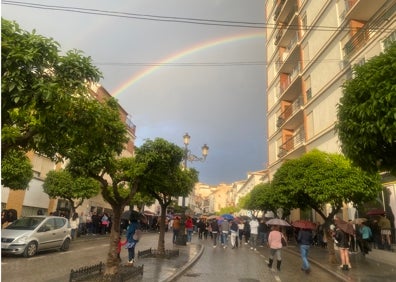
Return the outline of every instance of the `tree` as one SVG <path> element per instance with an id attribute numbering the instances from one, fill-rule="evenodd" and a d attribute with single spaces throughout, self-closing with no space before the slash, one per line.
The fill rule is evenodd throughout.
<path id="1" fill-rule="evenodd" d="M 25 190 L 33 176 L 32 166 L 30 161 L 24 152 L 16 149 L 8 150 L 8 154 L 2 158 L 1 169 L 1 178 L 3 186 L 9 187 L 15 190 L 21 189 Z"/>
<path id="2" fill-rule="evenodd" d="M 275 214 L 277 214 L 277 208 L 278 210 L 276 195 L 273 194 L 271 183 L 261 183 L 257 185 L 250 191 L 248 200 L 245 204 L 245 209 L 251 210 L 253 214 L 257 217 L 257 216 L 260 211 L 264 212 L 271 211 Z M 290 214 L 290 209 L 284 209 L 283 216 L 284 218 Z"/>
<path id="3" fill-rule="evenodd" d="M 87 122 L 95 121 L 97 112 L 90 112 L 90 119 L 86 120 L 86 115 L 80 115 L 81 111 L 93 104 L 98 103 L 88 96 L 89 83 L 99 82 L 101 75 L 98 69 L 93 66 L 89 57 L 84 57 L 80 51 L 75 50 L 69 51 L 64 55 L 60 55 L 59 44 L 53 40 L 36 34 L 35 31 L 29 33 L 20 29 L 17 23 L 2 19 L 1 82 L 2 93 L 1 98 L 1 146 L 2 160 L 17 150 L 23 152 L 33 151 L 57 161 L 66 157 L 70 147 L 77 146 L 83 140 L 92 137 L 92 133 L 86 126 Z M 10 189 L 26 189 L 27 185 L 15 187 L 5 183 Z M 7 175 L 1 175 L 5 179 L 11 179 Z M 8 160 L 17 159 L 8 157 Z M 22 174 L 22 178 L 27 174 Z"/>
<path id="4" fill-rule="evenodd" d="M 229 207 L 224 207 L 220 209 L 219 214 L 219 215 L 226 214 L 233 214 L 239 211 L 240 209 L 237 207 L 231 206 L 227 206 Z"/>
<path id="5" fill-rule="evenodd" d="M 65 169 L 76 179 L 80 177 L 92 178 L 99 182 L 101 194 L 105 200 L 112 208 L 112 226 L 110 237 L 109 251 L 107 257 L 105 274 L 112 275 L 117 273 L 119 268 L 119 262 L 117 256 L 117 248 L 119 237 L 121 234 L 121 215 L 124 210 L 125 206 L 129 204 L 136 193 L 138 188 L 139 174 L 143 173 L 144 167 L 137 163 L 133 157 L 119 157 L 127 141 L 127 133 L 126 125 L 120 120 L 118 104 L 114 98 L 110 98 L 100 103 L 90 104 L 86 112 L 82 108 L 80 115 L 84 116 L 88 119 L 83 123 L 86 127 L 87 134 L 92 136 L 88 139 L 81 139 L 81 143 L 69 149 L 67 153 L 68 159 L 68 164 Z M 96 112 L 95 117 L 91 119 L 87 118 Z"/>
<path id="6" fill-rule="evenodd" d="M 84 177 L 80 177 L 74 178 L 69 171 L 63 170 L 57 171 L 51 171 L 47 173 L 43 186 L 44 192 L 48 194 L 52 198 L 57 198 L 57 197 L 66 199 L 70 202 L 74 212 L 83 202 L 85 200 L 97 195 L 100 190 L 100 183 L 92 178 Z"/>
<path id="7" fill-rule="evenodd" d="M 324 219 L 327 231 L 334 217 L 341 209 L 344 203 L 352 202 L 357 205 L 376 197 L 381 188 L 380 178 L 378 174 L 370 174 L 352 165 L 350 161 L 340 154 L 334 154 L 322 152 L 318 150 L 313 150 L 296 159 L 288 160 L 282 164 L 275 174 L 271 185 L 274 196 L 275 204 L 279 207 L 287 209 L 294 209 L 298 208 L 303 209 L 309 208 L 314 210 Z M 334 247 L 333 249 L 332 240 L 329 240 L 329 252 L 331 261 L 335 261 Z M 327 216 L 324 210 L 325 204 L 331 204 L 332 210 Z"/>
<path id="8" fill-rule="evenodd" d="M 144 163 L 147 168 L 144 174 L 140 179 L 139 189 L 157 199 L 161 207 L 160 228 L 160 232 L 157 251 L 159 255 L 165 255 L 165 225 L 166 209 L 172 202 L 175 197 L 182 196 L 187 196 L 192 190 L 195 184 L 198 180 L 198 172 L 194 169 L 183 170 L 181 166 L 184 154 L 183 149 L 161 138 L 156 138 L 154 141 L 148 140 L 140 147 L 137 150 L 136 158 L 138 162 Z"/>
<path id="9" fill-rule="evenodd" d="M 343 95 L 338 105 L 338 122 L 336 127 L 341 144 L 342 152 L 356 164 L 365 170 L 370 172 L 383 171 L 391 171 L 392 175 L 396 175 L 396 89 L 396 43 L 394 43 L 385 52 L 371 59 L 363 65 L 356 65 L 353 70 L 355 75 L 353 79 L 346 81 L 343 86 Z"/>

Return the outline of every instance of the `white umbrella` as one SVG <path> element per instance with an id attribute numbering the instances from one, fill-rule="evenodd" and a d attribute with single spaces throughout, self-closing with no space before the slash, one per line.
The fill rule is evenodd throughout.
<path id="1" fill-rule="evenodd" d="M 267 225 L 273 225 L 286 226 L 290 226 L 290 225 L 287 221 L 277 218 L 273 218 L 275 219 L 271 219 L 267 221 L 266 222 Z"/>

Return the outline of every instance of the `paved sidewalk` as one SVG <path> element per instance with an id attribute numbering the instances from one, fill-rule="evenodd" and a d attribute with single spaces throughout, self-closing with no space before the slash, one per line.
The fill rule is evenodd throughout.
<path id="1" fill-rule="evenodd" d="M 151 257 L 141 258 L 137 258 L 138 251 L 142 251 L 152 248 L 150 249 L 157 250 L 159 233 L 155 232 L 147 232 L 149 233 L 144 233 L 135 250 L 136 254 L 135 258 L 137 259 L 136 266 L 144 265 L 143 277 L 137 281 L 150 282 L 168 282 L 173 281 L 182 274 L 202 255 L 203 249 L 203 245 L 194 243 L 183 246 L 174 245 L 172 242 L 172 232 L 165 232 L 165 250 L 172 250 L 179 249 L 179 256 L 168 259 L 164 258 L 149 258 Z M 78 241 L 102 239 L 107 240 L 109 237 L 108 233 L 107 235 L 84 235 L 77 238 Z M 122 263 L 126 263 L 128 260 L 128 251 L 123 247 L 121 251 L 121 255 Z M 125 235 L 123 237 L 124 240 Z"/>
<path id="2" fill-rule="evenodd" d="M 349 271 L 344 271 L 340 269 L 340 263 L 334 264 L 329 263 L 328 256 L 328 250 L 320 247 L 311 247 L 309 253 L 309 261 L 323 269 L 330 272 L 339 278 L 345 281 L 357 281 L 361 282 L 365 281 L 369 282 L 378 281 L 396 281 L 396 252 L 392 252 L 383 250 L 372 249 L 374 250 L 365 256 L 359 253 L 354 253 L 350 254 L 350 259 L 352 267 Z M 291 244 L 283 250 L 294 253 L 299 256 L 300 255 L 298 246 Z M 338 251 L 336 251 L 337 260 L 340 262 Z"/>

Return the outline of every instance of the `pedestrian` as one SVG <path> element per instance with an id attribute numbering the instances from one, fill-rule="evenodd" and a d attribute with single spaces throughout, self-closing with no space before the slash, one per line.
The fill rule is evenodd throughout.
<path id="1" fill-rule="evenodd" d="M 122 246 L 123 246 L 129 241 L 125 240 L 123 243 L 121 240 L 121 236 L 119 236 L 117 247 L 117 257 L 119 262 L 121 261 L 121 257 L 120 255 Z"/>
<path id="2" fill-rule="evenodd" d="M 203 239 L 203 235 L 205 231 L 205 221 L 204 223 L 203 219 L 198 219 L 197 223 L 198 233 L 198 237 L 199 239 Z"/>
<path id="3" fill-rule="evenodd" d="M 204 237 L 205 241 L 208 237 L 209 229 L 209 223 L 205 218 L 204 224 L 205 224 Z"/>
<path id="4" fill-rule="evenodd" d="M 137 218 L 132 217 L 130 220 L 130 223 L 127 229 L 126 237 L 127 243 L 126 242 L 126 247 L 128 250 L 128 265 L 132 266 L 134 264 L 135 260 L 135 248 L 140 238 L 140 232 L 141 234 L 140 225 L 137 219 Z"/>
<path id="5" fill-rule="evenodd" d="M 176 244 L 177 240 L 178 236 L 179 238 L 180 224 L 180 218 L 177 216 L 176 216 L 173 221 L 172 229 L 173 231 L 173 244 Z"/>
<path id="6" fill-rule="evenodd" d="M 192 218 L 189 216 L 187 216 L 187 218 L 185 222 L 185 227 L 187 234 L 187 243 L 191 243 L 193 231 L 194 226 L 193 223 Z"/>
<path id="7" fill-rule="evenodd" d="M 221 231 L 221 236 L 223 248 L 227 248 L 228 240 L 228 235 L 230 231 L 230 224 L 228 220 L 223 220 L 221 223 L 220 227 Z"/>
<path id="8" fill-rule="evenodd" d="M 219 227 L 218 223 L 216 219 L 215 219 L 211 221 L 210 226 L 211 231 L 213 238 L 213 248 L 216 248 L 217 244 L 219 231 Z"/>
<path id="9" fill-rule="evenodd" d="M 84 212 L 81 212 L 79 219 L 79 229 L 78 227 L 79 233 L 80 235 L 84 235 L 87 234 L 86 221 L 87 216 L 86 215 Z"/>
<path id="10" fill-rule="evenodd" d="M 380 218 L 378 222 L 378 224 L 381 230 L 381 240 L 382 246 L 383 246 L 389 250 L 391 250 L 391 237 L 390 239 L 391 233 L 391 224 L 389 219 L 388 219 L 385 214 L 384 216 L 380 216 Z"/>
<path id="11" fill-rule="evenodd" d="M 302 261 L 302 266 L 301 270 L 308 274 L 310 273 L 311 269 L 310 270 L 310 265 L 308 259 L 308 255 L 310 247 L 313 243 L 313 237 L 312 230 L 308 229 L 300 229 L 298 233 L 297 240 L 298 243 L 300 247 L 300 253 Z"/>
<path id="12" fill-rule="evenodd" d="M 379 220 L 375 219 L 372 221 L 371 228 L 373 235 L 373 247 L 377 249 L 381 249 L 383 248 L 381 234 L 381 229 L 379 225 L 378 226 L 378 221 Z"/>
<path id="13" fill-rule="evenodd" d="M 259 233 L 258 242 L 261 247 L 265 246 L 266 242 L 267 244 L 268 232 L 269 228 L 268 227 L 266 224 L 264 219 L 261 219 L 259 223 L 258 232 Z"/>
<path id="14" fill-rule="evenodd" d="M 369 253 L 370 250 L 371 252 L 370 242 L 372 238 L 372 232 L 369 226 L 367 226 L 365 222 L 361 222 L 359 225 L 358 232 L 360 236 L 359 237 L 358 243 L 363 256 L 364 256 Z"/>
<path id="15" fill-rule="evenodd" d="M 250 225 L 248 220 L 246 220 L 244 224 L 244 228 L 243 233 L 245 237 L 245 245 L 247 245 L 249 243 L 250 239 Z"/>
<path id="16" fill-rule="evenodd" d="M 87 234 L 92 235 L 93 231 L 92 215 L 91 211 L 90 213 L 89 211 L 86 218 L 86 224 Z"/>
<path id="17" fill-rule="evenodd" d="M 231 222 L 230 231 L 231 233 L 230 238 L 232 249 L 236 248 L 237 246 L 238 235 L 239 233 L 238 224 L 234 221 Z"/>
<path id="18" fill-rule="evenodd" d="M 107 232 L 109 224 L 109 217 L 107 213 L 104 213 L 102 217 L 101 218 L 101 229 L 100 233 L 101 235 L 105 235 Z"/>
<path id="19" fill-rule="evenodd" d="M 250 245 L 251 245 L 250 249 L 256 251 L 257 249 L 258 231 L 259 223 L 257 219 L 258 218 L 253 217 L 249 224 L 250 224 Z"/>
<path id="20" fill-rule="evenodd" d="M 72 216 L 69 221 L 70 222 L 71 232 L 71 236 L 72 240 L 75 240 L 77 236 L 77 232 L 79 225 L 79 217 L 77 212 L 74 212 Z"/>
<path id="21" fill-rule="evenodd" d="M 239 235 L 238 237 L 240 245 L 242 246 L 242 240 L 244 233 L 244 222 L 241 220 L 238 224 Z"/>
<path id="22" fill-rule="evenodd" d="M 92 230 L 94 235 L 98 234 L 100 231 L 101 224 L 101 220 L 100 220 L 101 218 L 99 214 L 96 213 L 98 212 L 93 212 L 92 215 Z"/>
<path id="23" fill-rule="evenodd" d="M 348 270 L 352 268 L 349 258 L 350 237 L 349 234 L 337 227 L 335 230 L 335 235 L 334 237 L 336 245 L 339 249 L 340 256 L 341 260 L 341 264 L 340 267 L 344 270 Z M 330 228 L 334 230 L 334 225 L 333 224 Z"/>
<path id="24" fill-rule="evenodd" d="M 277 263 L 277 270 L 280 271 L 281 264 L 282 262 L 281 252 L 282 248 L 282 237 L 285 241 L 286 240 L 284 236 L 280 231 L 280 227 L 278 226 L 272 226 L 271 231 L 269 234 L 268 239 L 268 245 L 270 249 L 270 253 L 268 267 L 271 268 L 275 257 L 276 255 Z"/>

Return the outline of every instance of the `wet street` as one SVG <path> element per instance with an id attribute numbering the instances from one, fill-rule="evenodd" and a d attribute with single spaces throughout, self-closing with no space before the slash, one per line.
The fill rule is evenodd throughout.
<path id="1" fill-rule="evenodd" d="M 201 242 L 204 246 L 204 250 L 201 258 L 176 281 L 181 282 L 195 281 L 216 282 L 225 281 L 230 282 L 283 281 L 342 281 L 333 275 L 314 265 L 311 264 L 312 272 L 308 275 L 301 271 L 301 261 L 300 257 L 285 251 L 282 252 L 282 264 L 280 273 L 275 269 L 276 263 L 271 270 L 267 267 L 269 251 L 268 247 L 259 247 L 256 251 L 250 250 L 250 246 L 244 244 L 239 248 L 233 249 L 229 247 L 225 249 L 218 245 L 215 249 L 211 240 L 200 240 L 195 237 L 193 242 Z"/>

